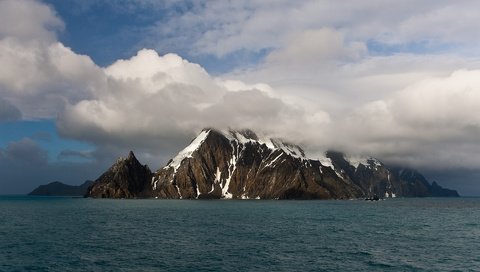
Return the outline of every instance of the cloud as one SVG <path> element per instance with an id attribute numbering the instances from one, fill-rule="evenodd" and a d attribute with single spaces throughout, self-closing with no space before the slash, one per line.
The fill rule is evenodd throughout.
<path id="1" fill-rule="evenodd" d="M 43 166 L 47 164 L 48 160 L 48 155 L 47 151 L 43 149 L 33 140 L 28 138 L 25 138 L 20 140 L 9 143 L 6 147 L 2 152 L 2 163 L 10 163 L 15 165 L 34 166 Z"/>
<path id="2" fill-rule="evenodd" d="M 356 60 L 365 55 L 367 51 L 366 46 L 362 43 L 358 42 L 346 43 L 342 34 L 332 29 L 326 28 L 311 30 L 306 30 L 300 33 L 293 35 L 285 47 L 271 52 L 266 58 L 267 65 L 275 65 L 279 63 L 282 65 L 288 65 L 292 68 L 292 66 L 298 66 L 323 65 L 327 62 L 347 61 Z"/>
<path id="3" fill-rule="evenodd" d="M 35 1 L 3 1 L 1 12 L 24 14 L 25 28 L 0 28 L 0 65 L 10 68 L 0 70 L 1 119 L 15 119 L 56 118 L 59 133 L 64 137 L 92 143 L 98 148 L 88 154 L 70 150 L 61 153 L 59 159 L 89 156 L 103 163 L 130 149 L 140 152 L 139 156 L 156 168 L 178 151 L 203 127 L 234 128 L 249 128 L 306 145 L 311 155 L 332 147 L 349 151 L 374 155 L 393 163 L 417 165 L 434 168 L 457 167 L 478 168 L 478 100 L 478 60 L 448 52 L 448 46 L 455 44 L 461 49 L 476 43 L 468 37 L 477 35 L 471 27 L 465 29 L 461 20 L 450 20 L 449 10 L 464 14 L 470 23 L 476 12 L 472 2 L 459 2 L 453 7 L 445 1 L 433 1 L 389 3 L 371 0 L 362 2 L 276 1 L 251 1 L 235 2 L 213 1 L 192 4 L 183 12 L 168 16 L 148 28 L 149 38 L 143 41 L 166 49 L 185 52 L 189 55 L 215 56 L 221 59 L 239 52 L 259 52 L 258 66 L 240 67 L 233 72 L 214 77 L 201 66 L 174 54 L 159 55 L 160 50 L 141 49 L 132 57 L 116 61 L 108 67 L 99 67 L 87 56 L 78 54 L 57 40 L 56 34 L 64 25 L 51 8 Z M 3 158 L 22 154 L 20 146 L 34 150 L 35 144 L 24 142 L 11 153 L 8 148 L 1 152 Z M 442 50 L 420 55 L 413 46 L 428 47 L 436 42 Z M 15 19 L 0 16 L 0 25 L 9 25 Z M 128 5 L 127 9 L 118 12 L 132 12 L 136 5 Z M 35 160 L 43 161 L 39 151 Z M 144 5 L 155 5 L 147 0 Z"/>
<path id="4" fill-rule="evenodd" d="M 92 142 L 98 145 L 111 145 L 127 149 L 132 148 L 152 153 L 173 155 L 198 132 L 204 127 L 229 128 L 250 128 L 273 134 L 283 134 L 285 125 L 299 126 L 305 120 L 309 118 L 308 113 L 294 105 L 287 104 L 281 98 L 275 97 L 270 88 L 264 84 L 249 85 L 239 81 L 228 81 L 212 77 L 198 64 L 191 63 L 174 54 L 160 56 L 154 50 L 140 50 L 136 56 L 126 60 L 120 60 L 104 69 L 107 83 L 104 89 L 97 90 L 92 99 L 83 100 L 75 104 L 69 105 L 58 120 L 59 131 L 63 136 Z"/>
<path id="5" fill-rule="evenodd" d="M 12 121 L 21 119 L 22 115 L 19 109 L 13 105 L 8 101 L 1 98 L 0 99 L 0 121 Z"/>
<path id="6" fill-rule="evenodd" d="M 15 39 L 5 38 L 0 41 L 0 63 L 5 67 L 10 68 L 0 70 L 0 94 L 15 104 L 21 111 L 24 117 L 29 119 L 54 117 L 63 107 L 66 102 L 72 103 L 88 97 L 93 89 L 97 88 L 96 84 L 101 84 L 100 69 L 86 56 L 78 55 L 60 43 L 56 42 L 49 44 L 41 43 L 37 41 L 23 42 Z"/>
<path id="7" fill-rule="evenodd" d="M 0 95 L 21 111 L 23 118 L 29 119 L 48 118 L 55 117 L 62 109 L 66 103 L 72 103 L 89 97 L 92 90 L 97 88 L 100 70 L 89 57 L 76 54 L 72 50 L 56 40 L 56 31 L 63 29 L 63 23 L 51 8 L 37 1 L 20 0 L 16 1 L 0 1 L 0 65 L 9 68 L 0 70 Z M 17 18 L 22 18 L 20 23 Z"/>
<path id="8" fill-rule="evenodd" d="M 213 1 L 192 3 L 188 11 L 168 17 L 162 17 L 155 25 L 147 27 L 145 39 L 140 43 L 144 46 L 155 46 L 160 51 L 170 51 L 174 48 L 191 55 L 210 54 L 221 58 L 242 51 L 259 52 L 263 50 L 275 50 L 287 43 L 293 33 L 299 33 L 311 29 L 331 28 L 340 31 L 349 41 L 366 43 L 374 41 L 383 46 L 395 46 L 391 50 L 405 52 L 420 47 L 427 49 L 444 50 L 453 44 L 457 47 L 465 47 L 473 50 L 477 45 L 475 23 L 479 13 L 479 3 L 470 0 L 454 2 L 429 0 L 420 2 L 411 0 L 399 2 L 388 2 L 375 0 L 338 2 L 332 1 L 257 1 L 253 0 L 237 2 Z M 295 20 L 285 20 L 285 18 L 295 18 Z"/>
<path id="9" fill-rule="evenodd" d="M 89 151 L 81 151 L 66 149 L 67 150 L 63 150 L 59 153 L 58 157 L 60 160 L 64 160 L 72 158 L 88 159 L 92 159 L 93 152 Z"/>
<path id="10" fill-rule="evenodd" d="M 480 122 L 478 109 L 480 108 L 480 91 L 479 70 L 459 70 L 447 76 L 441 77 L 428 77 L 399 91 L 389 94 L 382 99 L 361 105 L 333 122 L 329 130 L 337 134 L 336 141 L 331 145 L 340 145 L 343 149 L 377 155 L 391 163 L 438 169 L 450 169 L 458 167 L 469 168 L 477 168 L 480 164 L 478 140 L 480 136 Z"/>
<path id="11" fill-rule="evenodd" d="M 55 11 L 49 7 L 37 1 L 29 0 L 4 0 L 0 2 L 0 39 L 3 39 L 7 37 L 14 37 L 22 41 L 35 39 L 36 41 L 49 42 L 56 40 L 56 31 L 64 28 L 64 24 L 56 15 Z M 18 21 L 20 17 L 22 21 Z"/>
<path id="12" fill-rule="evenodd" d="M 33 190 L 37 186 L 49 183 L 53 181 L 61 181 L 67 184 L 78 185 L 89 179 L 94 179 L 100 175 L 111 163 L 111 158 L 107 162 L 102 160 L 75 162 L 57 162 L 49 160 L 47 150 L 42 147 L 35 141 L 29 138 L 24 138 L 17 141 L 7 143 L 6 148 L 0 148 L 0 190 L 2 194 L 12 194 L 27 193 Z"/>

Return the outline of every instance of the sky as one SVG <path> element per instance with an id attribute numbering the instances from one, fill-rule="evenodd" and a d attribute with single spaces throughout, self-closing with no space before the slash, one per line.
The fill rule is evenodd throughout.
<path id="1" fill-rule="evenodd" d="M 480 15 L 480 1 L 409 0 L 403 1 L 320 1 L 252 0 L 248 1 L 122 0 L 0 0 L 0 162 L 0 194 L 24 194 L 41 184 L 57 180 L 70 184 L 79 184 L 88 179 L 94 180 L 118 158 L 133 150 L 141 162 L 153 169 L 159 169 L 205 127 L 242 129 L 249 128 L 262 135 L 281 138 L 302 146 L 312 158 L 331 148 L 349 153 L 374 156 L 388 164 L 417 168 L 430 180 L 458 190 L 461 195 L 480 195 L 480 35 L 476 26 Z"/>

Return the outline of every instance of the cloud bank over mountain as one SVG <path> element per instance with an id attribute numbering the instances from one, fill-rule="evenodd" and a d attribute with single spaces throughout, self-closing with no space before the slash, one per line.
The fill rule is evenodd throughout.
<path id="1" fill-rule="evenodd" d="M 313 156 L 329 148 L 337 148 L 348 152 L 374 155 L 388 162 L 437 169 L 480 169 L 480 79 L 480 66 L 472 27 L 480 9 L 474 9 L 476 2 L 423 1 L 419 3 L 385 3 L 381 1 L 344 2 L 340 3 L 311 1 L 252 1 L 228 3 L 213 1 L 192 5 L 191 10 L 139 30 L 146 35 L 141 42 L 155 49 L 142 48 L 129 58 L 119 59 L 105 67 L 98 66 L 89 56 L 77 53 L 60 41 L 58 34 L 65 30 L 65 24 L 53 8 L 38 1 L 24 0 L 20 1 L 0 0 L 0 66 L 9 68 L 0 70 L 0 121 L 13 120 L 54 119 L 61 136 L 93 144 L 98 149 L 87 154 L 92 158 L 108 157 L 135 148 L 142 159 L 159 165 L 180 149 L 203 127 L 229 128 L 249 128 L 266 135 L 283 138 L 304 145 Z M 210 74 L 200 65 L 189 61 L 176 53 L 175 48 L 192 56 L 203 55 L 221 59 L 243 52 L 260 53 L 256 64 L 237 67 L 216 76 Z M 143 7 L 155 8 L 157 1 L 142 1 Z M 462 20 L 452 20 L 452 14 L 462 14 Z M 69 150 L 64 157 L 75 153 Z M 158 53 L 167 49 L 172 53 Z"/>

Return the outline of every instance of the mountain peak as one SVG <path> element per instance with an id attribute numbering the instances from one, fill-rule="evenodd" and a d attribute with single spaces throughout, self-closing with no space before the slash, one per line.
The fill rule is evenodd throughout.
<path id="1" fill-rule="evenodd" d="M 126 158 L 119 158 L 106 172 L 101 175 L 89 189 L 87 193 L 88 196 L 95 197 L 131 198 L 144 196 L 149 189 L 148 186 L 152 174 L 148 166 L 141 164 L 136 158 L 133 152 L 131 150 Z"/>

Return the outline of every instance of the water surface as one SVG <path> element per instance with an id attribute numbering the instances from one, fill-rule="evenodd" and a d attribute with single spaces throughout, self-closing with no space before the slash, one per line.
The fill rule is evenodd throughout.
<path id="1" fill-rule="evenodd" d="M 0 197 L 0 271 L 248 271 L 342 271 L 480 271 L 480 198 L 455 198 L 391 199 L 377 202 L 355 201 L 311 201 L 159 200 L 119 200 L 54 197 Z"/>

